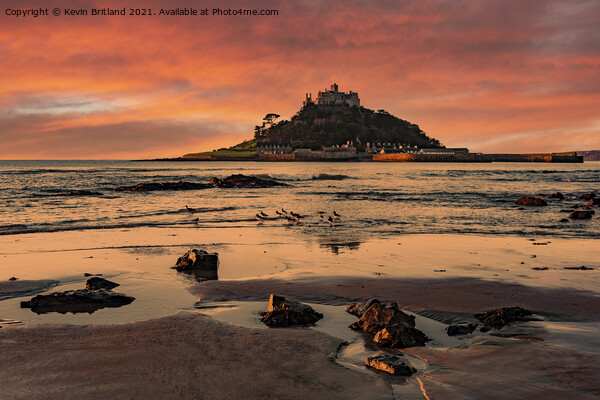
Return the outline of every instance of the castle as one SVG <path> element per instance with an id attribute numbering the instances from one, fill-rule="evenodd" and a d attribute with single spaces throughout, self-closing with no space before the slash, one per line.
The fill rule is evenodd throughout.
<path id="1" fill-rule="evenodd" d="M 347 105 L 351 107 L 354 106 L 360 107 L 360 101 L 357 93 L 351 91 L 347 93 L 338 91 L 338 85 L 335 83 L 331 85 L 330 90 L 325 89 L 325 91 L 319 91 L 318 96 L 314 101 L 312 98 L 312 93 L 306 93 L 306 97 L 303 103 L 304 107 L 305 106 L 311 103 L 321 105 Z"/>

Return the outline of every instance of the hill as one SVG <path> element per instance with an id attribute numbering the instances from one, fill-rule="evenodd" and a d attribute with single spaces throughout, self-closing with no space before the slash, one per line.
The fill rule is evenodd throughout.
<path id="1" fill-rule="evenodd" d="M 438 148 L 443 147 L 438 140 L 428 137 L 417 125 L 398 118 L 383 110 L 374 111 L 363 107 L 340 105 L 320 105 L 309 103 L 304 106 L 289 120 L 284 120 L 277 123 L 270 122 L 255 128 L 255 138 L 260 141 L 277 142 L 290 142 L 294 148 L 310 148 L 314 150 L 320 150 L 322 146 L 330 146 L 343 144 L 349 141 L 354 141 L 360 147 L 368 142 L 391 142 L 426 148 Z M 265 119 L 269 116 L 277 114 L 269 114 Z"/>

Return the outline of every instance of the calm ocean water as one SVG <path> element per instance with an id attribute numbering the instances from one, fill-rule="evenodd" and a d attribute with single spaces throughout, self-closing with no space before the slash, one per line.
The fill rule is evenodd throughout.
<path id="1" fill-rule="evenodd" d="M 580 194 L 595 191 L 600 195 L 600 161 L 576 164 L 495 163 L 489 164 L 399 163 L 298 163 L 218 162 L 182 163 L 103 161 L 0 161 L 0 235 L 90 229 L 120 229 L 139 226 L 179 227 L 256 226 L 255 213 L 262 211 L 271 216 L 283 208 L 306 216 L 301 224 L 288 227 L 299 237 L 318 236 L 333 230 L 350 239 L 362 240 L 394 234 L 431 233 L 459 233 L 533 235 L 572 237 L 600 237 L 600 209 L 593 220 L 559 222 L 569 214 L 560 211 L 586 202 L 576 199 Z M 250 175 L 267 175 L 291 186 L 265 189 L 224 189 L 216 188 L 188 191 L 118 192 L 115 187 L 147 182 L 185 181 L 207 183 L 213 175 L 221 178 L 239 173 Z M 521 209 L 513 203 L 523 195 L 549 194 L 561 191 L 567 198 L 562 201 L 549 199 L 549 206 Z M 320 220 L 318 210 L 329 214 L 335 210 L 343 217 L 331 228 Z M 288 225 L 284 219 L 263 222 L 264 227 Z M 192 216 L 185 209 L 185 205 L 201 210 Z M 87 195 L 68 195 L 75 190 L 92 191 Z M 347 176 L 343 179 L 329 179 L 323 174 Z"/>

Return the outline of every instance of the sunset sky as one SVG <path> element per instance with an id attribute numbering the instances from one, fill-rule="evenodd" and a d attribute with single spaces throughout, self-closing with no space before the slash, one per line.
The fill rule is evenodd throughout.
<path id="1" fill-rule="evenodd" d="M 201 0 L 57 1 L 2 1 L 0 23 L 0 159 L 51 159 L 168 157 L 228 146 L 253 136 L 253 128 L 266 113 L 275 112 L 288 119 L 300 108 L 305 92 L 316 93 L 336 81 L 342 91 L 358 91 L 363 107 L 385 110 L 417 125 L 448 147 L 468 147 L 472 151 L 497 152 L 537 152 L 600 149 L 600 1 L 547 1 L 399 0 L 205 1 Z M 208 8 L 278 9 L 279 16 L 56 16 L 19 18 L 5 15 L 6 8 L 120 8 L 126 7 L 165 8 L 181 7 Z"/>

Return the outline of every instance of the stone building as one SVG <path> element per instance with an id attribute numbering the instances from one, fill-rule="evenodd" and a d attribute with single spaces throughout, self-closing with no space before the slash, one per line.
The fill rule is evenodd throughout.
<path id="1" fill-rule="evenodd" d="M 287 142 L 258 142 L 256 145 L 256 150 L 258 155 L 265 154 L 290 154 L 292 151 L 292 144 Z"/>
<path id="2" fill-rule="evenodd" d="M 338 85 L 335 83 L 331 85 L 329 90 L 319 91 L 316 99 L 312 100 L 312 93 L 306 93 L 306 97 L 303 104 L 305 106 L 310 103 L 321 105 L 346 105 L 351 107 L 353 106 L 360 107 L 360 100 L 357 93 L 351 91 L 347 93 L 338 91 Z"/>

